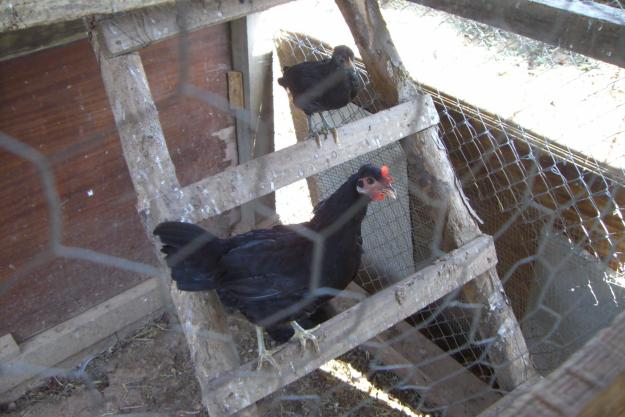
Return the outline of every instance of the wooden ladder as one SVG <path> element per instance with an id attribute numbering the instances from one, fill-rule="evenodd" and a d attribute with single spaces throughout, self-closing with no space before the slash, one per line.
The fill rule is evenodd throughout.
<path id="1" fill-rule="evenodd" d="M 458 193 L 452 168 L 443 152 L 436 144 L 437 113 L 430 96 L 416 94 L 406 97 L 385 110 L 338 128 L 340 144 L 327 139 L 320 148 L 315 141 L 304 141 L 285 149 L 242 163 L 237 166 L 184 187 L 180 185 L 169 153 L 138 49 L 165 37 L 244 16 L 287 1 L 257 0 L 251 3 L 210 1 L 184 4 L 184 11 L 175 5 L 134 11 L 91 22 L 91 37 L 138 202 L 137 207 L 149 238 L 157 224 L 165 220 L 182 220 L 196 222 L 241 206 L 287 185 L 399 140 L 412 156 L 426 148 L 439 156 L 435 161 L 443 166 L 429 170 L 435 180 L 450 185 L 450 200 Z M 162 261 L 163 288 L 171 288 L 170 295 L 187 340 L 202 392 L 202 402 L 212 417 L 224 416 L 239 412 L 243 415 L 255 415 L 254 403 L 278 389 L 316 369 L 324 363 L 365 342 L 440 298 L 472 282 L 472 299 L 485 306 L 488 312 L 480 323 L 480 332 L 498 338 L 491 348 L 491 360 L 496 366 L 499 385 L 509 390 L 523 382 L 531 373 L 527 349 L 518 325 L 507 302 L 495 270 L 496 254 L 492 239 L 481 234 L 473 225 L 458 247 L 433 265 L 358 303 L 322 325 L 317 334 L 321 349 L 320 354 L 303 358 L 294 343 L 285 344 L 274 354 L 282 372 L 252 372 L 254 363 L 241 365 L 227 327 L 221 305 L 215 293 L 195 293 L 181 292 L 170 286 L 169 271 Z M 457 211 L 466 210 L 461 199 L 451 205 Z M 380 20 L 369 30 L 386 31 Z M 345 2 L 355 7 L 363 7 L 362 1 Z M 159 254 L 160 242 L 154 240 L 155 248 Z"/>

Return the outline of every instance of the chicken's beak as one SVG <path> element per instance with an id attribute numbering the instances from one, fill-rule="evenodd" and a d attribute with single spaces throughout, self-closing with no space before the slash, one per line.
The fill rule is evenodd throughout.
<path id="1" fill-rule="evenodd" d="M 391 199 L 396 199 L 397 197 L 397 195 L 394 188 L 391 183 L 389 183 L 384 186 L 383 191 L 382 191 L 384 195 L 393 198 Z"/>

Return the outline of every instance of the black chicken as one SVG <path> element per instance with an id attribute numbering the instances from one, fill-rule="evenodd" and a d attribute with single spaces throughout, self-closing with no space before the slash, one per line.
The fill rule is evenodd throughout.
<path id="1" fill-rule="evenodd" d="M 255 230 L 226 239 L 219 239 L 197 225 L 179 222 L 163 222 L 153 230 L 163 243 L 162 249 L 178 289 L 186 291 L 216 290 L 223 303 L 238 310 L 256 325 L 259 353 L 258 368 L 266 361 L 278 367 L 265 346 L 262 327 L 266 328 L 271 337 L 282 343 L 295 334 L 304 348 L 308 339 L 318 348 L 315 336 L 298 324 L 313 325 L 324 320 L 314 316 L 321 305 L 333 297 L 327 290 L 322 295 L 310 291 L 314 242 L 296 231 L 299 225 L 325 236 L 318 287 L 341 291 L 353 280 L 360 263 L 362 251 L 361 223 L 366 214 L 368 202 L 382 200 L 387 196 L 396 198 L 387 166 L 378 167 L 368 164 L 363 166 L 330 196 L 315 207 L 313 218 L 308 222 L 293 226 L 278 225 L 270 229 Z"/>
<path id="2" fill-rule="evenodd" d="M 310 61 L 302 62 L 293 66 L 283 68 L 283 77 L 278 79 L 279 84 L 291 92 L 294 104 L 306 113 L 309 133 L 312 125 L 311 118 L 313 113 L 319 113 L 326 130 L 332 130 L 335 140 L 338 140 L 336 130 L 330 128 L 322 112 L 344 107 L 356 97 L 360 86 L 353 63 L 354 57 L 353 51 L 348 46 L 338 46 L 334 48 L 332 58 L 320 61 Z"/>

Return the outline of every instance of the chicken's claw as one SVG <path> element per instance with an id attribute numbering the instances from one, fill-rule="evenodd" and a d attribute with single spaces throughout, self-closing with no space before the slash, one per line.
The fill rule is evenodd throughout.
<path id="1" fill-rule="evenodd" d="M 291 325 L 294 331 L 294 337 L 299 340 L 302 351 L 305 351 L 307 342 L 309 339 L 313 344 L 313 346 L 316 352 L 320 352 L 320 349 L 317 338 L 312 332 L 318 329 L 320 325 L 318 325 L 313 328 L 308 330 L 304 329 L 295 321 L 291 321 Z"/>
<path id="2" fill-rule="evenodd" d="M 339 139 L 338 132 L 336 128 L 332 128 L 331 130 L 330 128 L 330 133 L 332 134 L 334 142 L 337 145 L 339 145 Z"/>
<path id="3" fill-rule="evenodd" d="M 271 365 L 280 373 L 280 370 L 277 361 L 273 357 L 270 351 L 269 351 L 265 349 L 264 350 L 260 350 L 258 353 L 258 361 L 256 369 L 258 371 L 260 371 L 264 362 L 266 362 Z"/>
<path id="4" fill-rule="evenodd" d="M 318 147 L 321 148 L 322 146 L 321 138 L 320 137 L 319 133 L 315 132 L 314 135 L 314 137 Z"/>
<path id="5" fill-rule="evenodd" d="M 270 351 L 266 349 L 264 341 L 264 336 L 262 327 L 256 326 L 256 333 L 258 345 L 258 361 L 256 370 L 260 371 L 264 362 L 266 362 L 273 366 L 280 374 L 280 370 L 277 361 L 273 357 Z"/>

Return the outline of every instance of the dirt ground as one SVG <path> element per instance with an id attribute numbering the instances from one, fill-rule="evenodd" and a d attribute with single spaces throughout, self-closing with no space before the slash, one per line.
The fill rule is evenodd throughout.
<path id="1" fill-rule="evenodd" d="M 85 370 L 91 382 L 61 378 L 49 378 L 41 388 L 29 392 L 14 403 L 1 405 L 0 414 L 10 417 L 100 417 L 121 415 L 130 416 L 207 417 L 207 413 L 201 406 L 199 388 L 189 356 L 184 336 L 177 328 L 177 321 L 173 322 L 165 315 L 159 319 L 150 323 L 125 340 L 106 350 L 92 360 Z M 305 416 L 394 416 L 419 415 L 416 409 L 418 399 L 414 392 L 390 389 L 390 393 L 413 412 L 399 411 L 321 370 L 317 370 L 258 403 L 259 415 L 268 417 Z M 256 356 L 256 343 L 251 327 L 243 318 L 234 315 L 229 318 L 229 325 L 237 340 L 243 360 L 248 360 Z M 355 349 L 339 358 L 366 375 L 369 364 L 367 353 L 359 349 Z M 377 373 L 369 378 L 372 384 L 383 389 L 397 384 L 397 378 L 391 373 Z"/>

